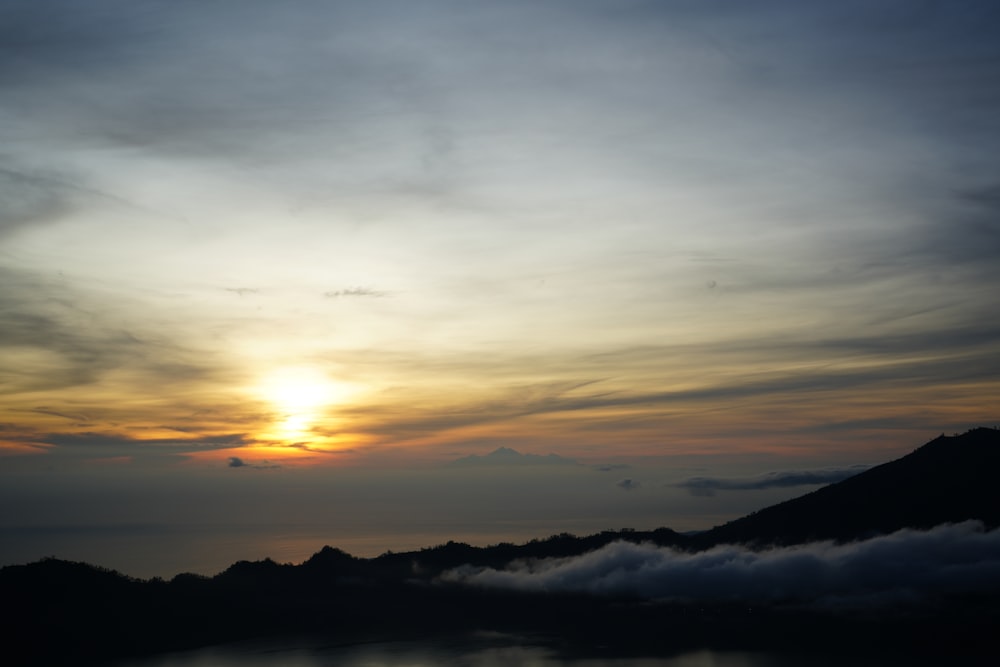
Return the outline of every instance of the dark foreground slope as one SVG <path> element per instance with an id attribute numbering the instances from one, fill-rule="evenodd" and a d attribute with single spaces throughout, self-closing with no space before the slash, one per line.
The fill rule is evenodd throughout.
<path id="1" fill-rule="evenodd" d="M 925 528 L 972 519 L 981 520 L 988 528 L 1000 525 L 1000 429 L 978 428 L 953 437 L 941 436 L 902 458 L 870 469 L 853 477 L 736 520 L 697 536 L 691 544 L 696 548 L 726 543 L 773 544 L 790 544 L 829 539 L 840 541 L 856 540 L 905 528 Z"/>
<path id="2" fill-rule="evenodd" d="M 761 605 L 719 595 L 711 599 L 651 600 L 642 593 L 589 595 L 577 592 L 523 592 L 465 585 L 439 575 L 457 568 L 508 568 L 512 563 L 584 555 L 622 540 L 692 551 L 727 541 L 764 544 L 804 542 L 815 538 L 849 540 L 906 527 L 918 528 L 972 519 L 1000 526 L 1000 486 L 992 483 L 1000 454 L 1000 432 L 981 428 L 962 436 L 937 439 L 905 457 L 793 501 L 780 504 L 690 539 L 673 531 L 611 531 L 587 537 L 560 535 L 522 545 L 504 544 L 481 548 L 453 542 L 424 550 L 363 560 L 327 546 L 301 565 L 240 561 L 213 578 L 182 573 L 170 581 L 133 579 L 95 566 L 52 559 L 0 569 L 0 664 L 74 664 L 265 636 L 309 634 L 335 644 L 380 640 L 453 636 L 485 630 L 545 637 L 566 650 L 592 654 L 662 655 L 692 649 L 839 650 L 847 656 L 901 648 L 948 657 L 988 655 L 1000 617 L 1000 583 L 927 598 L 919 607 L 905 603 L 846 613 L 796 601 L 795 590 L 778 602 L 769 595 Z"/>
<path id="3" fill-rule="evenodd" d="M 481 548 L 455 542 L 413 552 L 389 553 L 365 560 L 327 546 L 299 565 L 262 561 L 239 561 L 212 578 L 186 573 L 169 580 L 141 580 L 88 564 L 49 558 L 29 564 L 0 568 L 0 665 L 48 665 L 163 652 L 245 639 L 294 634 L 320 636 L 335 644 L 461 635 L 479 630 L 542 631 L 559 635 L 587 623 L 600 622 L 612 601 L 579 595 L 531 596 L 513 593 L 487 592 L 437 581 L 443 571 L 472 563 L 499 568 L 515 560 L 565 557 L 585 553 L 621 540 L 681 547 L 685 537 L 664 528 L 652 531 L 609 531 L 585 537 L 563 534 L 521 545 L 502 544 Z"/>
<path id="4" fill-rule="evenodd" d="M 104 664 L 108 659 L 144 655 L 250 639 L 308 637 L 325 645 L 436 639 L 452 640 L 486 632 L 496 636 L 529 637 L 532 643 L 547 644 L 568 655 L 587 657 L 662 657 L 695 650 L 784 651 L 801 654 L 842 655 L 846 663 L 857 656 L 932 657 L 972 664 L 993 652 L 995 631 L 1000 625 L 1000 601 L 997 596 L 969 595 L 913 610 L 903 607 L 841 612 L 809 607 L 717 600 L 676 602 L 644 600 L 638 597 L 559 592 L 529 593 L 446 585 L 419 578 L 410 580 L 369 576 L 364 562 L 355 562 L 347 554 L 326 552 L 324 559 L 340 563 L 309 568 L 268 562 L 240 563 L 212 579 L 183 574 L 170 581 L 137 581 L 87 565 L 54 560 L 31 564 L 0 583 L 3 608 L 1 657 L 4 665 Z"/>

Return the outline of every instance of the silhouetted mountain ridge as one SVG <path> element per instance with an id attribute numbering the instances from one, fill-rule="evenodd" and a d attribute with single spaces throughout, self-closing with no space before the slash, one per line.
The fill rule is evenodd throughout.
<path id="1" fill-rule="evenodd" d="M 904 457 L 869 469 L 845 480 L 823 487 L 805 495 L 764 509 L 693 537 L 690 546 L 700 548 L 722 543 L 789 544 L 828 539 L 840 541 L 856 540 L 905 528 L 928 528 L 945 523 L 955 523 L 972 519 L 981 520 L 988 528 L 1000 525 L 1000 430 L 979 428 L 951 437 L 942 435 Z"/>

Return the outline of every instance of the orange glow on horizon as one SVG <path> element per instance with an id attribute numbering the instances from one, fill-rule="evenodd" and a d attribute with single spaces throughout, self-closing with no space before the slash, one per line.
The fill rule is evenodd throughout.
<path id="1" fill-rule="evenodd" d="M 30 442 L 0 441 L 0 457 L 7 456 L 38 455 L 46 454 L 52 447 L 52 445 L 39 442 Z"/>

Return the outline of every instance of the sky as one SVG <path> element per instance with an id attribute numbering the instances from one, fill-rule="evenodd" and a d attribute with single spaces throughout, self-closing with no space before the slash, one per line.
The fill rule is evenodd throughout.
<path id="1" fill-rule="evenodd" d="M 906 453 L 941 433 L 997 424 L 1000 401 L 1000 42 L 1000 10 L 994 2 L 603 1 L 243 2 L 0 0 L 0 530 L 3 562 L 67 552 L 135 571 L 220 565 L 163 547 L 230 556 L 241 548 L 298 558 L 332 541 L 359 555 L 453 538 L 485 541 L 622 527 L 706 527 Z M 567 459 L 562 466 L 486 457 L 499 447 Z M 468 456 L 485 457 L 476 466 L 447 465 Z"/>

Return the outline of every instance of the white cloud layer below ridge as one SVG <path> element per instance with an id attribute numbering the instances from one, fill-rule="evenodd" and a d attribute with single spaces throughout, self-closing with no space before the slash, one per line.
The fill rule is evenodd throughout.
<path id="1" fill-rule="evenodd" d="M 985 531 L 978 520 L 939 526 L 927 531 L 906 530 L 853 543 L 839 544 L 827 541 L 755 551 L 741 545 L 721 545 L 705 551 L 692 553 L 648 544 L 616 542 L 582 556 L 514 562 L 507 569 L 460 567 L 442 575 L 445 581 L 485 587 L 540 592 L 583 592 L 612 595 L 621 594 L 661 600 L 765 603 L 770 602 L 815 603 L 824 607 L 845 609 L 927 601 L 941 595 L 1000 592 L 1000 530 Z"/>

